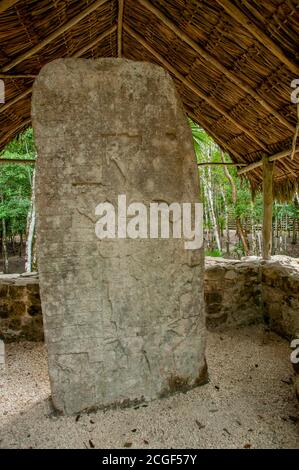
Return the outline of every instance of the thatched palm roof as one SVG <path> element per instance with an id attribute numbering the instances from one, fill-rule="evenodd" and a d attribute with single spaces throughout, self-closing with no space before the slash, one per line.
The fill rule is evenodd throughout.
<path id="1" fill-rule="evenodd" d="M 276 161 L 274 183 L 276 195 L 288 197 L 298 188 L 299 176 L 299 152 L 295 152 L 294 159 L 290 158 L 297 122 L 297 106 L 290 100 L 292 80 L 299 78 L 299 0 L 46 0 L 0 0 L 0 74 L 5 77 L 6 93 L 6 103 L 0 106 L 0 149 L 19 132 L 30 125 L 30 96 L 33 80 L 43 65 L 59 57 L 75 56 L 87 58 L 108 57 L 121 55 L 127 59 L 152 61 L 164 66 L 173 76 L 188 115 L 201 125 L 232 158 L 234 162 L 252 163 L 260 160 L 263 155 L 272 155 L 282 151 L 289 155 Z M 262 184 L 262 167 L 257 167 L 246 173 L 254 190 Z"/>

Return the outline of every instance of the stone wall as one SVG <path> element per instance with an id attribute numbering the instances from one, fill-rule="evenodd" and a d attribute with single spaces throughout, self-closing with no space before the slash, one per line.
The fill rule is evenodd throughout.
<path id="1" fill-rule="evenodd" d="M 289 339 L 293 338 L 299 334 L 299 263 L 292 262 L 291 264 L 287 264 L 287 260 L 276 261 L 275 259 L 270 263 L 265 264 L 261 267 L 262 297 L 263 304 L 262 307 L 265 320 L 269 325 L 272 330 Z"/>
<path id="2" fill-rule="evenodd" d="M 245 258 L 240 261 L 226 260 L 219 258 L 206 258 L 205 283 L 205 292 L 207 323 L 208 328 L 212 329 L 225 326 L 238 326 L 264 322 L 269 325 L 270 329 L 288 339 L 294 338 L 299 332 L 299 262 L 291 258 L 279 256 L 274 256 L 270 262 L 261 261 L 253 257 Z"/>
<path id="3" fill-rule="evenodd" d="M 299 263 L 286 257 L 273 257 L 273 261 L 264 263 L 254 259 L 238 261 L 206 257 L 205 265 L 205 282 L 204 286 L 206 306 L 207 327 L 211 330 L 219 327 L 232 326 L 243 326 L 255 323 L 266 322 L 273 331 L 288 339 L 296 337 L 299 333 Z M 0 337 L 8 341 L 14 341 L 19 339 L 38 340 L 43 339 L 41 308 L 39 296 L 38 274 L 29 274 L 0 275 Z"/>
<path id="4" fill-rule="evenodd" d="M 205 273 L 205 294 L 207 323 L 208 329 L 223 328 L 231 326 L 242 326 L 254 323 L 266 322 L 271 329 L 289 340 L 299 336 L 299 263 L 286 257 L 274 257 L 271 262 L 263 263 L 254 259 L 235 261 L 207 257 Z M 43 332 L 38 280 L 37 274 L 31 275 L 0 275 L 0 337 L 7 342 L 23 339 L 38 341 L 43 339 Z M 299 367 L 294 365 L 296 390 L 299 398 Z"/>
<path id="5" fill-rule="evenodd" d="M 217 258 L 212 258 L 206 257 L 206 263 L 204 287 L 206 306 L 206 311 L 207 325 L 208 329 L 212 329 L 223 326 L 236 326 L 247 325 L 263 321 L 260 276 L 260 268 L 258 262 L 242 262 Z"/>
<path id="6" fill-rule="evenodd" d="M 5 342 L 22 340 L 37 341 L 43 340 L 43 327 L 41 311 L 41 305 L 39 293 L 39 282 L 37 272 L 30 274 L 14 274 L 0 275 L 0 338 L 5 340 Z"/>
<path id="7" fill-rule="evenodd" d="M 236 261 L 213 258 L 206 258 L 205 283 L 205 292 L 207 323 L 208 329 L 223 328 L 231 326 L 238 326 L 264 322 L 268 325 L 270 329 L 289 340 L 299 337 L 299 262 L 291 258 L 279 256 L 274 256 L 270 262 L 265 262 L 252 258 Z M 299 399 L 299 364 L 293 364 L 295 375 L 294 383 L 297 396 Z"/>

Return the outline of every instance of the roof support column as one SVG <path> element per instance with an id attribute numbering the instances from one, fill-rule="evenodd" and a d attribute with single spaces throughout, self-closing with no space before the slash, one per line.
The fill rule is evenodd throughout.
<path id="1" fill-rule="evenodd" d="M 268 157 L 264 155 L 263 160 L 263 229 L 262 231 L 263 237 L 262 256 L 264 260 L 271 260 L 272 244 L 272 226 L 273 204 L 273 175 L 274 163 L 269 161 Z"/>

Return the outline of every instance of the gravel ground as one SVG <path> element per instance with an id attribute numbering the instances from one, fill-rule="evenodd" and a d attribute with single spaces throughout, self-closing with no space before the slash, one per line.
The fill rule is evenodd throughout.
<path id="1" fill-rule="evenodd" d="M 299 429 L 298 416 L 299 404 L 295 398 L 292 383 L 292 371 L 289 358 L 290 352 L 288 343 L 272 333 L 266 332 L 261 325 L 209 334 L 207 356 L 211 383 L 188 392 L 129 409 L 102 411 L 70 417 L 57 417 L 51 408 L 45 348 L 43 344 L 30 343 L 8 344 L 6 348 L 7 369 L 0 382 L 0 448 L 122 448 L 126 447 L 141 448 L 299 448 Z"/>

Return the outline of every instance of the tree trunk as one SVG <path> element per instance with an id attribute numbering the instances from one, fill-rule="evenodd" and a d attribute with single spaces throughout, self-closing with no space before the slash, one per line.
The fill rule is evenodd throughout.
<path id="1" fill-rule="evenodd" d="M 297 242 L 297 220 L 296 213 L 295 216 L 293 218 L 292 236 L 292 244 L 296 244 Z M 299 199 L 297 195 L 296 195 L 294 199 L 294 204 L 297 214 L 298 208 L 299 210 L 299 205 L 298 201 Z"/>
<path id="2" fill-rule="evenodd" d="M 271 256 L 272 246 L 272 224 L 273 202 L 273 163 L 269 162 L 267 156 L 264 156 L 263 159 L 263 260 L 270 260 Z"/>
<path id="3" fill-rule="evenodd" d="M 35 170 L 34 172 L 32 182 L 32 192 L 30 209 L 28 214 L 27 221 L 27 239 L 26 244 L 25 267 L 25 272 L 32 272 L 33 258 L 33 244 L 35 228 L 36 215 L 35 202 Z"/>
<path id="4" fill-rule="evenodd" d="M 19 251 L 19 256 L 21 259 L 22 255 L 23 241 L 23 235 L 21 232 L 20 236 L 20 240 Z"/>
<path id="5" fill-rule="evenodd" d="M 256 238 L 254 218 L 253 213 L 253 209 L 254 205 L 252 201 L 251 204 L 251 237 L 252 249 L 252 253 L 255 255 L 257 255 L 257 249 Z"/>
<path id="6" fill-rule="evenodd" d="M 3 271 L 5 274 L 8 273 L 9 263 L 8 258 L 7 245 L 6 226 L 6 222 L 4 218 L 2 218 L 2 244 L 3 264 Z M 2 195 L 1 200 L 2 198 L 2 204 L 4 201 L 4 199 Z"/>
<path id="7" fill-rule="evenodd" d="M 213 197 L 212 192 L 211 173 L 211 169 L 209 165 L 207 169 L 208 177 L 206 181 L 206 189 L 209 208 L 210 216 L 214 232 L 215 239 L 218 251 L 221 253 L 221 245 L 218 228 L 217 221 L 215 213 Z M 209 157 L 210 155 L 210 148 L 209 150 Z"/>
<path id="8" fill-rule="evenodd" d="M 225 223 L 226 241 L 226 254 L 228 254 L 229 256 L 230 250 L 230 242 L 229 223 L 229 215 L 228 206 L 225 194 L 223 190 L 222 191 L 222 197 L 224 202 L 225 218 Z"/>
<path id="9" fill-rule="evenodd" d="M 241 219 L 238 217 L 235 218 L 236 224 L 237 233 L 241 241 L 246 256 L 249 256 L 250 252 L 247 240 L 242 226 Z M 226 165 L 223 165 L 223 169 L 226 176 L 231 186 L 232 190 L 232 201 L 234 206 L 236 206 L 237 200 L 237 189 L 234 181 Z M 224 156 L 222 151 L 221 153 L 221 158 L 224 163 Z"/>

